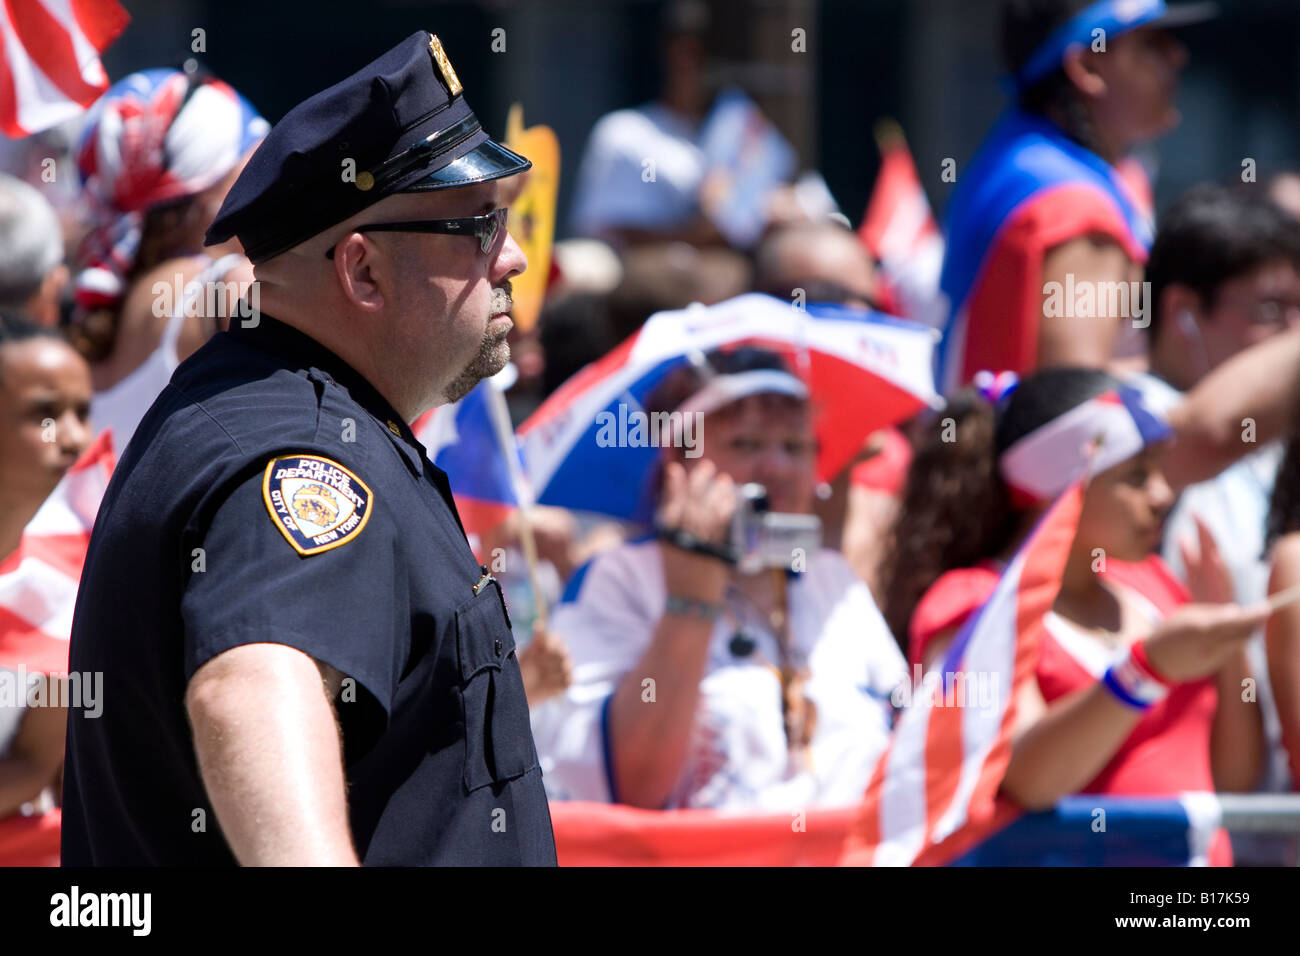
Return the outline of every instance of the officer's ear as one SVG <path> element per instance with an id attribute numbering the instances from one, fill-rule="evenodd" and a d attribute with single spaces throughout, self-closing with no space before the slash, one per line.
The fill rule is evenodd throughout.
<path id="1" fill-rule="evenodd" d="M 378 248 L 361 233 L 353 232 L 339 239 L 334 248 L 333 264 L 335 276 L 345 297 L 358 308 L 370 312 L 376 312 L 384 308 L 384 299 L 377 273 L 378 257 Z"/>

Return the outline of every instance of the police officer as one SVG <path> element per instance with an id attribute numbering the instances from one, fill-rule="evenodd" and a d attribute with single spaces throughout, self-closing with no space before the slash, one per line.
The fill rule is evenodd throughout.
<path id="1" fill-rule="evenodd" d="M 426 409 L 459 398 L 508 360 L 509 282 L 527 263 L 507 231 L 496 180 L 528 169 L 530 162 L 490 140 L 462 95 L 461 84 L 438 39 L 421 31 L 347 79 L 290 110 L 249 160 L 208 233 L 209 244 L 236 236 L 256 267 L 262 312 L 233 324 L 178 368 L 131 442 L 107 490 L 87 558 L 72 633 L 71 670 L 103 673 L 102 716 L 72 715 L 68 731 L 63 840 L 63 864 L 555 864 L 552 832 L 506 607 L 499 586 L 472 557 L 444 473 L 432 465 L 408 425 Z"/>

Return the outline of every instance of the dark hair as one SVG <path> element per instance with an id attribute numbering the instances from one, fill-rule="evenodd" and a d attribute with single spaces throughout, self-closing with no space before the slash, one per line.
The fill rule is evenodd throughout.
<path id="1" fill-rule="evenodd" d="M 158 265 L 180 255 L 179 238 L 193 212 L 195 196 L 188 196 L 148 210 L 144 215 L 138 250 L 131 267 L 124 279 L 125 288 L 121 298 L 110 306 L 89 311 L 77 310 L 67 332 L 69 342 L 88 362 L 95 363 L 107 359 L 113 352 L 125 302 L 137 280 Z"/>
<path id="2" fill-rule="evenodd" d="M 791 371 L 781 355 L 771 350 L 754 346 L 740 346 L 732 348 L 712 350 L 704 355 L 708 370 L 689 363 L 672 370 L 648 395 L 645 404 L 647 412 L 670 412 L 678 408 L 684 401 L 704 387 L 711 376 L 709 370 L 718 375 L 731 375 L 749 371 L 766 370 Z M 787 404 L 803 404 L 802 400 L 778 393 L 754 397 L 767 398 Z"/>
<path id="3" fill-rule="evenodd" d="M 950 570 L 973 566 L 1000 553 L 1010 544 L 1019 527 L 1023 513 L 1015 510 L 997 468 L 999 456 L 1023 436 L 1088 400 L 1121 384 L 1116 378 L 1095 368 L 1044 368 L 1027 376 L 997 410 L 973 387 L 957 391 L 918 441 L 885 562 L 884 617 L 905 650 L 909 623 L 918 600 L 940 576 Z"/>
<path id="4" fill-rule="evenodd" d="M 660 29 L 663 43 L 681 36 L 693 37 L 702 41 L 707 40 L 712 20 L 709 5 L 701 0 L 672 0 L 662 9 Z"/>
<path id="5" fill-rule="evenodd" d="M 0 348 L 9 345 L 37 339 L 51 339 L 67 343 L 62 335 L 54 329 L 37 324 L 18 312 L 10 310 L 0 310 Z"/>
<path id="6" fill-rule="evenodd" d="M 549 395 L 586 365 L 600 358 L 618 344 L 612 333 L 607 296 L 599 293 L 576 292 L 546 301 L 538 323 L 538 336 L 544 359 L 542 378 L 542 397 Z"/>
<path id="7" fill-rule="evenodd" d="M 0 346 L 11 344 L 35 338 L 51 338 L 63 341 L 63 337 L 54 329 L 38 324 L 19 312 L 9 309 L 0 309 Z"/>
<path id="8" fill-rule="evenodd" d="M 1150 285 L 1151 340 L 1159 336 L 1163 292 L 1173 283 L 1191 288 L 1208 307 L 1212 307 L 1222 284 L 1277 259 L 1288 259 L 1300 269 L 1300 224 L 1260 191 L 1228 188 L 1215 184 L 1201 184 L 1184 193 L 1162 217 L 1144 274 Z"/>
<path id="9" fill-rule="evenodd" d="M 1014 75 L 1023 67 L 1038 48 L 1053 32 L 1091 4 L 1095 0 L 1003 0 L 1001 15 L 1001 50 L 1005 67 Z M 1024 111 L 1046 116 L 1055 114 L 1067 135 L 1086 148 L 1098 153 L 1097 139 L 1087 112 L 1073 85 L 1063 71 L 1058 68 L 1029 87 L 1019 92 L 1019 105 Z"/>
<path id="10" fill-rule="evenodd" d="M 791 281 L 774 280 L 757 283 L 754 290 L 776 298 L 790 300 L 795 288 L 801 289 L 807 302 L 820 303 L 844 304 L 861 297 L 851 291 L 841 283 L 827 279 L 796 279 Z"/>

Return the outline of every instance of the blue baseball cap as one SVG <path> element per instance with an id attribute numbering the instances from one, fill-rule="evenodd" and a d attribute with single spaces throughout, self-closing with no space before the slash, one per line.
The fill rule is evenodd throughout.
<path id="1" fill-rule="evenodd" d="M 351 76 L 294 107 L 271 130 L 235 182 L 205 236 L 208 246 L 237 236 L 251 262 L 263 262 L 359 212 L 390 194 L 453 188 L 513 175 L 528 169 L 532 162 L 490 139 L 464 97 L 461 84 L 438 37 L 421 30 Z"/>
<path id="2" fill-rule="evenodd" d="M 1171 29 L 1192 25 L 1218 16 L 1218 6 L 1210 1 L 1169 6 L 1164 0 L 1101 0 L 1082 10 L 1046 38 L 1025 61 L 1013 78 L 1016 88 L 1027 89 L 1060 68 L 1063 56 L 1072 45 L 1089 47 L 1093 41 L 1095 30 L 1102 30 L 1106 36 L 1116 36 L 1144 27 Z"/>

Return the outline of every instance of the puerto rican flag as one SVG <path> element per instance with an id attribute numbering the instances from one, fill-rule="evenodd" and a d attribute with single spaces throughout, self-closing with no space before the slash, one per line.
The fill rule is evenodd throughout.
<path id="1" fill-rule="evenodd" d="M 997 796 L 1010 755 L 1018 692 L 1034 675 L 1045 615 L 1056 599 L 1082 504 L 1083 485 L 1078 481 L 1059 497 L 1007 568 L 990 598 L 962 629 L 939 668 L 940 675 L 958 675 L 957 680 L 932 694 L 916 688 L 895 728 L 891 742 L 875 768 L 841 861 L 848 865 L 933 865 L 949 862 L 1020 815 L 1014 804 Z M 943 688 L 960 686 L 962 674 L 988 685 L 993 692 L 973 706 Z"/>
<path id="2" fill-rule="evenodd" d="M 520 504 L 522 467 L 518 446 L 511 432 L 511 447 L 505 448 L 498 436 L 501 432 L 492 415 L 504 413 L 504 397 L 495 381 L 488 377 L 460 401 L 430 410 L 412 424 L 414 435 L 426 448 L 429 459 L 447 474 L 459 514 L 472 547 L 477 551 L 479 536 L 505 521 Z M 494 413 L 493 404 L 500 410 Z"/>
<path id="3" fill-rule="evenodd" d="M 77 116 L 106 90 L 109 82 L 98 56 L 124 29 L 130 17 L 115 0 L 5 0 L 0 5 L 0 130 L 13 139 L 34 134 Z"/>
<path id="4" fill-rule="evenodd" d="M 882 163 L 857 236 L 880 265 L 885 287 L 886 310 L 937 327 L 945 316 L 937 304 L 944 251 L 944 242 L 921 183 L 913 157 L 900 129 L 894 123 L 883 123 L 877 133 Z"/>
<path id="5" fill-rule="evenodd" d="M 25 529 L 17 550 L 0 564 L 0 667 L 23 668 L 30 672 L 66 673 L 70 632 L 79 581 L 95 518 L 115 464 L 111 432 L 106 430 L 97 436 L 79 460 L 69 469 Z"/>

